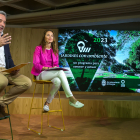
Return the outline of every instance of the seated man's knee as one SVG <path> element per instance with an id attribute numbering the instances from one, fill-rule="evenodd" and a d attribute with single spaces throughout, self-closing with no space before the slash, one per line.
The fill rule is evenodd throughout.
<path id="1" fill-rule="evenodd" d="M 5 78 L 5 79 L 0 80 L 0 89 L 4 89 L 8 84 L 8 79 Z"/>
<path id="2" fill-rule="evenodd" d="M 25 88 L 28 89 L 32 86 L 32 83 L 30 79 L 28 78 L 27 78 L 24 84 Z"/>

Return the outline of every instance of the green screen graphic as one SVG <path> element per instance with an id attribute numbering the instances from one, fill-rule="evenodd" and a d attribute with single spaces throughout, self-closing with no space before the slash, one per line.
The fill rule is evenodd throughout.
<path id="1" fill-rule="evenodd" d="M 90 92 L 94 91 L 99 92 L 140 92 L 140 39 L 139 34 L 140 36 L 140 31 L 130 31 L 108 30 L 93 30 L 89 29 L 85 30 L 81 29 L 60 29 L 58 38 L 59 52 L 59 62 L 60 66 L 68 69 L 69 71 L 65 72 L 71 89 L 73 91 L 86 91 Z"/>
<path id="2" fill-rule="evenodd" d="M 67 58 L 66 59 L 73 74 L 78 86 L 81 91 L 86 91 L 89 86 L 92 79 L 95 74 L 98 67 L 100 63 L 104 56 L 103 53 L 103 47 L 101 43 L 98 43 L 94 41 L 95 36 L 89 33 L 80 33 L 71 37 L 66 44 L 65 50 L 65 54 L 60 56 Z"/>

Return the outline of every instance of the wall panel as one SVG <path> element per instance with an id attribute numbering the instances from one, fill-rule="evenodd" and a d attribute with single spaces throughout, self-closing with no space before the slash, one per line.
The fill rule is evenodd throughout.
<path id="1" fill-rule="evenodd" d="M 84 103 L 84 107 L 79 109 L 73 107 L 69 105 L 69 100 L 64 98 L 61 99 L 63 114 L 64 112 L 64 116 L 91 116 L 97 118 L 99 117 L 104 118 L 112 117 L 113 118 L 140 118 L 140 103 L 139 101 L 131 100 L 115 100 L 109 99 L 111 100 L 87 99 L 80 99 L 79 101 L 83 103 Z M 32 98 L 30 97 L 19 97 L 15 100 L 9 106 L 10 114 L 29 114 L 31 103 Z M 50 109 L 53 110 L 55 110 L 60 109 L 59 104 L 59 99 L 55 97 L 50 105 Z M 42 100 L 41 98 L 36 98 L 36 97 L 34 98 L 33 107 L 37 107 L 41 108 Z M 41 114 L 42 109 L 35 109 L 30 113 L 33 114 L 37 115 Z M 52 115 L 60 115 L 60 111 L 59 113 L 55 112 L 56 113 L 52 113 Z M 43 102 L 47 101 L 46 100 L 46 98 L 44 98 Z"/>

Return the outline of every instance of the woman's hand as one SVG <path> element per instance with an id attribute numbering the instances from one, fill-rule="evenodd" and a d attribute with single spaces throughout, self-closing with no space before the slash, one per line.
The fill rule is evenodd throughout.
<path id="1" fill-rule="evenodd" d="M 53 66 L 55 67 L 43 67 L 42 70 L 48 70 L 46 69 L 56 68 L 58 66 Z"/>
<path id="2" fill-rule="evenodd" d="M 53 66 L 55 67 L 51 67 L 53 68 L 57 68 L 57 66 Z"/>
<path id="3" fill-rule="evenodd" d="M 46 70 L 50 68 L 48 67 L 43 67 L 42 70 Z"/>

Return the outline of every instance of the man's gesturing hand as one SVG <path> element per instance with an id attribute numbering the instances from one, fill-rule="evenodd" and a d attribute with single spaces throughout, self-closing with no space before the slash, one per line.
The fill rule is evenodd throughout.
<path id="1" fill-rule="evenodd" d="M 0 47 L 4 46 L 4 45 L 12 43 L 11 42 L 11 36 L 8 36 L 8 32 L 7 34 L 5 34 L 1 37 L 0 38 Z"/>

